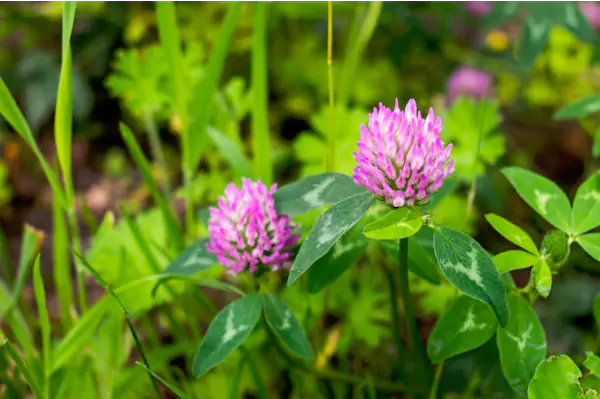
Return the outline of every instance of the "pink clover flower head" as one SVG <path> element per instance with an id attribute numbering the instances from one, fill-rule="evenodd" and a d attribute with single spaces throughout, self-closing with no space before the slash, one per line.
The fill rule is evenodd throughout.
<path id="1" fill-rule="evenodd" d="M 467 1 L 463 3 L 463 4 L 467 11 L 471 13 L 472 15 L 480 17 L 485 15 L 491 12 L 492 6 L 491 2 L 487 1 Z"/>
<path id="2" fill-rule="evenodd" d="M 206 245 L 207 250 L 215 255 L 220 263 L 232 274 L 236 275 L 248 269 L 252 275 L 260 265 L 274 271 L 284 267 L 288 267 L 292 254 L 289 250 L 299 239 L 300 235 L 294 235 L 290 216 L 284 215 L 278 215 L 275 209 L 273 195 L 277 188 L 276 183 L 269 189 L 260 181 L 253 181 L 244 177 L 240 190 L 235 184 L 231 183 L 227 186 L 222 196 L 217 199 L 217 207 L 209 208 L 210 217 L 208 223 L 209 241 Z"/>
<path id="3" fill-rule="evenodd" d="M 431 194 L 439 189 L 447 176 L 454 172 L 454 160 L 449 160 L 452 144 L 445 146 L 439 135 L 443 127 L 441 117 L 436 117 L 431 107 L 426 118 L 423 119 L 414 99 L 409 100 L 404 111 L 400 110 L 396 99 L 394 111 L 381 104 L 369 116 L 368 126 L 361 125 L 361 138 L 357 144 L 359 150 L 353 154 L 358 165 L 354 169 L 353 177 L 356 184 L 364 187 L 393 207 L 422 205 L 428 201 Z"/>
<path id="4" fill-rule="evenodd" d="M 460 95 L 481 100 L 486 94 L 486 87 L 487 89 L 487 96 L 492 98 L 494 89 L 493 86 L 493 77 L 485 71 L 469 67 L 460 67 L 453 72 L 448 79 L 447 86 L 446 96 L 448 104 L 452 104 Z"/>
<path id="5" fill-rule="evenodd" d="M 581 12 L 586 18 L 591 26 L 596 30 L 600 30 L 600 6 L 595 2 L 582 2 L 584 3 L 579 3 L 579 7 Z"/>

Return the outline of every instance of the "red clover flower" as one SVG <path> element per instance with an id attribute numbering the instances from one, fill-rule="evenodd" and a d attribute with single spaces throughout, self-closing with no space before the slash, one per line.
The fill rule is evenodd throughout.
<path id="1" fill-rule="evenodd" d="M 220 263 L 229 270 L 231 274 L 235 275 L 247 269 L 252 275 L 260 265 L 275 270 L 287 267 L 292 254 L 289 250 L 299 239 L 300 235 L 294 235 L 290 217 L 286 215 L 278 215 L 275 209 L 273 195 L 277 188 L 276 183 L 268 190 L 262 182 L 243 178 L 241 189 L 231 182 L 226 188 L 224 195 L 218 198 L 217 207 L 209 208 L 210 216 L 208 225 L 209 241 L 206 246 L 207 250 L 215 255 Z"/>
<path id="2" fill-rule="evenodd" d="M 444 178 L 454 172 L 453 164 L 455 160 L 449 160 L 452 144 L 445 147 L 439 135 L 442 128 L 442 120 L 434 114 L 433 107 L 429 111 L 427 117 L 423 119 L 414 99 L 410 99 L 404 111 L 400 110 L 396 99 L 394 111 L 381 104 L 369 116 L 368 126 L 361 125 L 361 138 L 357 144 L 359 150 L 353 154 L 358 164 L 354 170 L 353 178 L 358 185 L 365 187 L 394 207 L 421 205 L 427 202 L 431 194 L 443 185 Z"/>
<path id="3" fill-rule="evenodd" d="M 446 96 L 448 104 L 452 104 L 458 96 L 462 95 L 480 100 L 485 96 L 489 97 L 493 97 L 493 77 L 485 71 L 469 67 L 460 67 L 453 72 L 448 79 L 447 86 Z"/>

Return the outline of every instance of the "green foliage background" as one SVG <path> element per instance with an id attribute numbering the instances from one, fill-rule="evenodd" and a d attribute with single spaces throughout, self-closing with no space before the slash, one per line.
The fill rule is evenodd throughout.
<path id="1" fill-rule="evenodd" d="M 68 209 L 60 209 L 57 192 L 51 192 L 29 147 L 7 122 L 0 126 L 0 276 L 0 347 L 0 396 L 22 397 L 32 384 L 11 358 L 7 342 L 15 342 L 35 372 L 49 380 L 37 381 L 56 397 L 123 398 L 151 397 L 155 393 L 145 370 L 133 362 L 141 360 L 122 313 L 84 272 L 91 311 L 80 318 L 75 298 L 76 277 L 64 273 L 80 262 L 70 258 L 70 248 L 79 251 L 120 298 L 136 323 L 152 370 L 193 397 L 375 397 L 376 376 L 396 373 L 388 360 L 392 355 L 392 321 L 385 270 L 397 260 L 383 246 L 370 242 L 361 258 L 326 289 L 309 295 L 305 281 L 284 290 L 286 273 L 267 276 L 265 286 L 281 295 L 305 330 L 316 354 L 316 369 L 334 368 L 361 378 L 360 384 L 303 372 L 281 360 L 265 325 L 260 324 L 246 343 L 200 380 L 189 378 L 193 355 L 214 312 L 233 300 L 236 294 L 203 287 L 203 280 L 217 280 L 251 290 L 255 281 L 246 275 L 234 280 L 218 264 L 197 273 L 195 282 L 172 281 L 153 295 L 154 277 L 180 253 L 156 194 L 164 195 L 178 221 L 188 217 L 182 240 L 187 244 L 207 235 L 202 210 L 214 203 L 229 182 L 239 183 L 242 176 L 260 177 L 257 158 L 268 159 L 267 168 L 279 185 L 325 171 L 325 160 L 333 154 L 335 162 L 330 171 L 352 174 L 360 124 L 366 123 L 372 106 L 416 99 L 421 112 L 432 106 L 444 121 L 443 141 L 452 142 L 457 171 L 441 200 L 430 208 L 437 223 L 474 236 L 491 255 L 515 248 L 491 229 L 483 215 L 496 212 L 524 229 L 539 246 L 550 225 L 518 198 L 500 169 L 510 164 L 533 170 L 558 183 L 572 199 L 579 185 L 599 167 L 600 143 L 597 36 L 585 21 L 570 26 L 561 7 L 520 9 L 503 19 L 501 5 L 480 19 L 458 3 L 334 3 L 333 8 L 333 106 L 329 102 L 327 47 L 327 3 L 267 3 L 265 58 L 260 60 L 255 4 L 241 3 L 230 39 L 223 40 L 223 25 L 231 6 L 225 3 L 176 4 L 176 15 L 182 60 L 173 72 L 153 3 L 78 3 L 70 44 L 72 55 L 73 182 L 76 198 L 70 205 L 81 226 L 73 229 Z M 56 151 L 55 106 L 63 59 L 61 51 L 62 3 L 31 4 L 0 5 L 0 75 L 20 107 L 43 154 L 53 166 Z M 568 354 L 581 366 L 585 349 L 598 348 L 600 268 L 579 246 L 572 246 L 569 260 L 551 280 L 551 295 L 534 306 L 545 329 L 548 354 Z M 446 360 L 440 383 L 440 395 L 510 398 L 517 394 L 503 376 L 496 346 L 488 344 Z M 411 288 L 423 341 L 460 294 L 444 277 L 437 284 L 412 273 Z M 465 65 L 484 69 L 494 77 L 494 94 L 484 102 L 463 96 L 451 105 L 446 99 L 447 79 L 456 68 Z M 50 304 L 51 348 L 42 348 L 43 323 L 36 310 L 28 278 L 35 254 L 42 253 L 40 272 Z M 130 156 L 118 123 L 129 125 L 150 164 L 147 176 L 140 175 L 140 160 Z M 184 140 L 197 150 L 198 165 L 186 175 L 181 170 Z M 307 233 L 321 212 L 316 210 L 293 218 Z M 551 358 L 541 363 L 551 371 L 572 367 L 568 360 Z M 547 26 L 539 43 L 527 36 L 527 24 Z M 108 199 L 96 208 L 89 194 L 97 184 Z M 525 286 L 530 272 L 528 268 L 511 272 L 516 285 Z M 597 383 L 592 371 L 575 382 L 582 390 Z M 45 243 L 35 241 L 25 222 L 45 232 Z M 204 117 L 207 129 L 195 133 L 187 126 Z M 181 76 L 186 85 L 176 96 L 173 76 Z M 555 273 L 559 266 L 538 264 L 532 268 L 539 277 L 542 267 Z M 181 104 L 185 104 L 192 122 L 181 121 Z M 271 142 L 268 149 L 254 144 L 258 136 Z M 421 237 L 425 249 L 432 252 L 432 237 Z M 63 362 L 48 376 L 46 367 L 59 359 Z M 353 241 L 362 232 L 351 230 L 343 239 Z M 382 213 L 375 209 L 365 219 L 373 222 Z M 193 201 L 196 209 L 184 209 L 184 199 Z M 223 50 L 222 70 L 214 57 Z M 256 83 L 261 72 L 265 73 L 264 87 Z M 77 142 L 89 148 L 78 155 Z M 154 181 L 160 193 L 153 192 L 148 180 Z M 49 363 L 43 349 L 53 353 Z"/>

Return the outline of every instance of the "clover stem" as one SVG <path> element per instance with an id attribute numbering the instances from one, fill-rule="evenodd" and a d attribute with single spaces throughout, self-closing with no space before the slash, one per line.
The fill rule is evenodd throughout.
<path id="1" fill-rule="evenodd" d="M 159 166 L 164 177 L 163 192 L 167 198 L 170 198 L 171 189 L 170 186 L 168 166 L 166 159 L 164 150 L 154 116 L 151 112 L 149 112 L 144 114 L 144 123 L 149 139 L 152 155 L 154 160 Z"/>
<path id="2" fill-rule="evenodd" d="M 444 365 L 444 361 L 441 361 L 438 365 L 436 369 L 434 381 L 431 387 L 429 398 L 430 399 L 436 399 L 438 395 L 438 391 L 439 385 L 441 378 Z"/>
<path id="3" fill-rule="evenodd" d="M 409 347 L 416 356 L 417 365 L 417 369 L 427 381 L 427 387 L 430 379 L 427 358 L 420 336 L 410 297 L 408 262 L 408 238 L 401 238 L 398 245 L 399 267 L 400 292 L 402 299 L 403 305 L 408 327 L 409 337 Z"/>
<path id="4" fill-rule="evenodd" d="M 396 280 L 394 271 L 388 268 L 386 269 L 388 284 L 390 298 L 393 327 L 393 333 L 399 367 L 398 371 L 401 375 L 403 374 L 404 364 L 403 347 L 398 306 L 397 297 L 398 297 L 396 285 Z"/>

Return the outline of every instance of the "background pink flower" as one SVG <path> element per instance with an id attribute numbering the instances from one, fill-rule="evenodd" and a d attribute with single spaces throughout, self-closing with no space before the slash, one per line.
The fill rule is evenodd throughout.
<path id="1" fill-rule="evenodd" d="M 485 71 L 469 67 L 460 67 L 452 73 L 448 79 L 447 84 L 446 96 L 448 104 L 452 104 L 456 99 L 457 97 L 461 95 L 478 99 L 482 99 L 486 93 L 486 87 L 487 89 L 487 97 L 493 97 L 493 77 Z"/>

